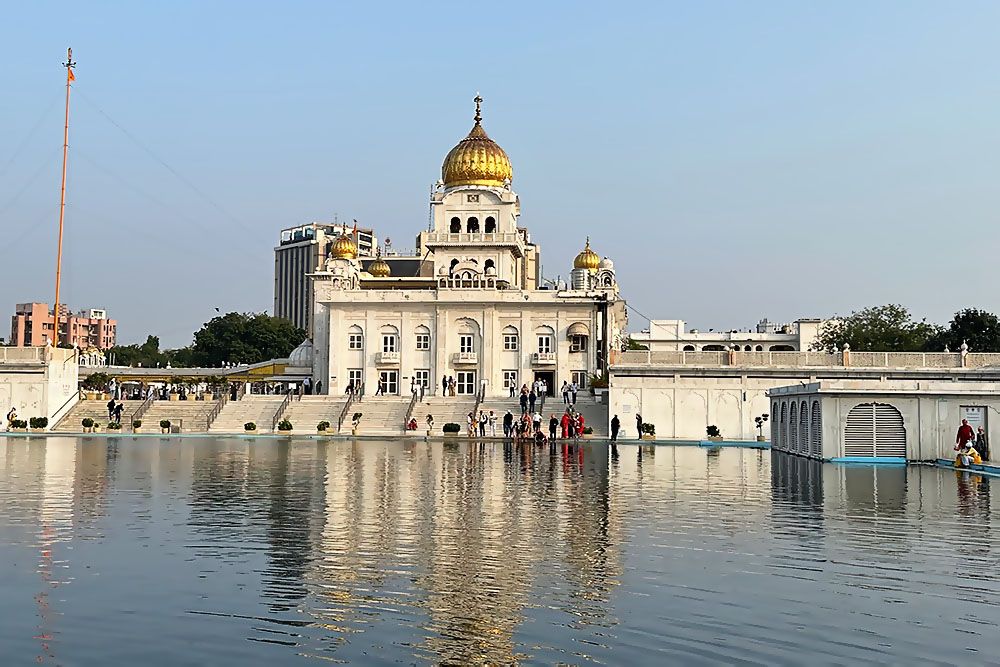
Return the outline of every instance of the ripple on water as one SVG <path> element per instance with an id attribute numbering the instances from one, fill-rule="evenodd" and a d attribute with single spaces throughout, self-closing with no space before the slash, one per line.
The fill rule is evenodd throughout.
<path id="1" fill-rule="evenodd" d="M 928 467 L 837 467 L 757 450 L 622 446 L 612 453 L 602 446 L 539 448 L 470 443 L 256 441 L 236 438 L 103 440 L 102 438 L 0 439 L 0 556 L 3 560 L 0 635 L 7 661 L 78 664 L 130 663 L 155 655 L 166 664 L 285 664 L 295 659 L 364 663 L 782 664 L 821 663 L 990 663 L 1000 648 L 1000 560 L 988 479 Z"/>

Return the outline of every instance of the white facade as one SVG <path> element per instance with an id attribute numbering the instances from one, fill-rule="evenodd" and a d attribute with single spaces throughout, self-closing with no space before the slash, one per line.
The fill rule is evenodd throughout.
<path id="1" fill-rule="evenodd" d="M 481 155 L 461 156 L 465 163 L 449 163 L 453 154 L 446 159 L 442 180 L 431 195 L 432 225 L 417 236 L 417 253 L 423 260 L 418 269 L 404 276 L 391 274 L 391 268 L 357 260 L 344 237 L 342 256 L 329 258 L 312 274 L 314 294 L 314 381 L 321 381 L 326 393 L 343 393 L 349 383 L 364 383 L 367 394 L 373 394 L 381 378 L 389 394 L 408 394 L 413 378 L 440 393 L 442 378 L 455 378 L 458 393 L 471 396 L 483 389 L 487 396 L 508 396 L 511 383 L 518 388 L 542 377 L 553 392 L 565 381 L 585 385 L 589 376 L 606 372 L 608 352 L 621 347 L 626 320 L 612 262 L 592 262 L 573 289 L 556 290 L 540 289 L 540 251 L 524 227 L 519 227 L 520 202 L 507 177 L 489 176 L 498 153 L 504 162 L 507 156 L 480 129 L 478 111 L 475 128 L 453 153 L 469 142 L 469 150 L 487 150 Z M 465 167 L 476 173 L 477 184 L 448 184 L 448 174 Z"/>
<path id="2" fill-rule="evenodd" d="M 953 458 L 957 429 L 964 418 L 975 428 L 982 425 L 991 443 L 994 433 L 1000 434 L 1000 392 L 994 382 L 939 382 L 854 380 L 850 381 L 825 381 L 774 388 L 768 392 L 771 403 L 771 440 L 773 449 L 825 460 L 879 458 L 897 458 L 912 461 L 928 461 Z"/>
<path id="3" fill-rule="evenodd" d="M 632 340 L 646 346 L 652 351 L 720 351 L 732 349 L 748 352 L 791 351 L 809 351 L 820 331 L 823 321 L 818 319 L 799 319 L 792 323 L 777 325 L 764 319 L 751 331 L 710 331 L 688 330 L 684 320 L 651 320 L 649 328 L 630 336 Z"/>
<path id="4" fill-rule="evenodd" d="M 27 421 L 33 417 L 48 417 L 50 425 L 54 425 L 77 401 L 79 370 L 75 350 L 42 346 L 38 347 L 0 347 L 0 405 L 5 415 L 12 406 L 16 411 L 19 419 Z"/>

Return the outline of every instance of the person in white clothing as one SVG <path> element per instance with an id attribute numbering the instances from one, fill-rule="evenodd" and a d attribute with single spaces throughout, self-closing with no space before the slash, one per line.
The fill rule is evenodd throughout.
<path id="1" fill-rule="evenodd" d="M 491 437 L 496 437 L 496 433 L 497 417 L 495 413 L 491 410 L 488 417 L 488 424 L 490 432 Z"/>

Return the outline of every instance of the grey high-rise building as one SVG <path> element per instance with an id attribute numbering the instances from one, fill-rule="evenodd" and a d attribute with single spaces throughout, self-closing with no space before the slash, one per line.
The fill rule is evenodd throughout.
<path id="1" fill-rule="evenodd" d="M 275 247 L 274 298 L 274 315 L 290 320 L 297 326 L 306 330 L 310 338 L 312 337 L 312 315 L 311 306 L 313 299 L 312 282 L 307 276 L 325 263 L 330 246 L 336 238 L 345 233 L 353 236 L 355 226 L 338 223 L 332 224 L 315 222 L 281 230 L 279 245 Z M 360 257 L 374 257 L 378 243 L 373 230 L 358 228 L 356 240 Z"/>

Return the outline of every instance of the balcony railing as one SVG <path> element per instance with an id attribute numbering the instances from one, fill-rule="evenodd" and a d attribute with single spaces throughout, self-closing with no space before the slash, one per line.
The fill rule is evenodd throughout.
<path id="1" fill-rule="evenodd" d="M 533 354 L 533 363 L 539 365 L 551 365 L 556 363 L 556 353 L 552 352 L 537 352 Z"/>
<path id="2" fill-rule="evenodd" d="M 453 355 L 453 363 L 457 365 L 474 365 L 478 363 L 478 354 L 475 352 L 458 352 Z"/>
<path id="3" fill-rule="evenodd" d="M 430 244 L 485 244 L 520 245 L 521 241 L 520 235 L 516 233 L 490 233 L 480 232 L 464 233 L 430 232 L 425 237 L 425 243 Z"/>
<path id="4" fill-rule="evenodd" d="M 388 352 L 383 351 L 376 354 L 376 363 L 384 365 L 389 364 L 400 364 L 400 354 L 398 351 Z"/>

